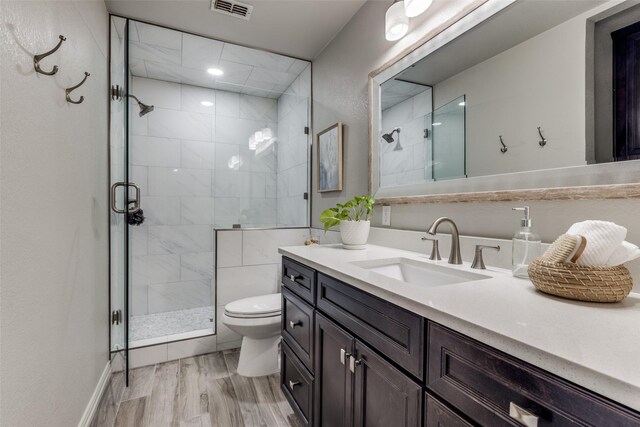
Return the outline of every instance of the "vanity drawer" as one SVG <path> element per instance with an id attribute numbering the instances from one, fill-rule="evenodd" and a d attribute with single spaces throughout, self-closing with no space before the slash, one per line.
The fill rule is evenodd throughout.
<path id="1" fill-rule="evenodd" d="M 520 426 L 524 424 L 510 416 L 510 408 L 516 413 L 520 407 L 539 419 L 536 426 L 605 426 L 609 427 L 640 426 L 640 415 L 628 409 L 528 364 L 429 321 L 428 332 L 428 356 L 427 387 L 481 426 Z"/>
<path id="2" fill-rule="evenodd" d="M 283 258 L 282 271 L 282 284 L 302 298 L 312 304 L 314 303 L 315 289 L 315 281 L 316 275 L 314 270 L 288 258 Z"/>
<path id="3" fill-rule="evenodd" d="M 425 395 L 426 404 L 425 423 L 425 427 L 473 427 L 473 425 L 468 422 L 444 404 L 429 394 Z"/>
<path id="4" fill-rule="evenodd" d="M 281 387 L 285 396 L 296 413 L 307 427 L 311 422 L 313 403 L 313 377 L 307 370 L 298 360 L 286 342 L 283 342 L 281 349 Z"/>
<path id="5" fill-rule="evenodd" d="M 414 376 L 422 382 L 423 378 L 424 352 L 424 329 L 425 320 L 421 317 L 408 311 L 341 282 L 319 273 L 317 289 L 317 307 L 361 339 Z"/>
<path id="6" fill-rule="evenodd" d="M 311 372 L 313 366 L 312 359 L 313 355 L 314 311 L 313 307 L 308 304 L 284 287 L 282 290 L 282 334 L 283 338 L 294 352 Z"/>

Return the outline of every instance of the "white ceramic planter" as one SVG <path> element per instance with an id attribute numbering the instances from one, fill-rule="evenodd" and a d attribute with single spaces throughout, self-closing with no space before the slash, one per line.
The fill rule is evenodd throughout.
<path id="1" fill-rule="evenodd" d="M 367 243 L 370 227 L 370 221 L 341 221 L 340 226 L 340 232 L 343 245 L 348 248 L 363 248 Z"/>

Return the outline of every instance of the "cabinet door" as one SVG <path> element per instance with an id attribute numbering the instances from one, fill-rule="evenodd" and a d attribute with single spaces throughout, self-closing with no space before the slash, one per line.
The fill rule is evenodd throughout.
<path id="1" fill-rule="evenodd" d="M 428 394 L 426 396 L 426 404 L 425 427 L 474 427 L 472 425 L 457 414 L 432 396 Z"/>
<path id="2" fill-rule="evenodd" d="M 420 427 L 422 418 L 422 389 L 410 377 L 393 366 L 361 342 L 356 339 L 356 351 L 353 360 L 353 369 L 355 374 L 354 397 L 354 426 L 359 427 Z"/>
<path id="3" fill-rule="evenodd" d="M 349 367 L 349 358 L 353 352 L 354 340 L 352 336 L 335 324 L 320 314 L 316 314 L 315 370 L 316 374 L 315 385 L 315 396 L 314 426 L 348 427 L 352 424 L 351 410 L 353 380 Z"/>

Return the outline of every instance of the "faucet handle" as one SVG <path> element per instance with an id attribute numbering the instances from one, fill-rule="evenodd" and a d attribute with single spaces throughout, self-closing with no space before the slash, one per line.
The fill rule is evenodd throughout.
<path id="1" fill-rule="evenodd" d="M 437 238 L 422 237 L 421 241 L 430 241 L 433 243 L 432 246 L 432 251 L 430 256 L 429 257 L 430 260 L 440 261 L 441 257 L 439 253 L 439 242 Z"/>
<path id="2" fill-rule="evenodd" d="M 478 269 L 487 269 L 484 263 L 482 249 L 493 249 L 499 252 L 501 250 L 499 245 L 495 246 L 485 245 L 475 245 L 475 255 L 472 263 L 471 268 Z"/>

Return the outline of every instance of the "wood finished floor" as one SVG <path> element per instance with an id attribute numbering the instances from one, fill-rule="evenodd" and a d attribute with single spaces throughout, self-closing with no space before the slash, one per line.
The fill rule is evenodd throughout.
<path id="1" fill-rule="evenodd" d="M 262 426 L 273 427 L 287 426 L 302 427 L 281 391 L 278 373 L 267 377 L 251 378 L 240 377 L 236 372 L 239 350 L 228 350 L 135 369 L 130 372 L 130 387 L 123 391 L 123 373 L 114 374 L 109 388 L 105 392 L 91 427 L 211 427 Z"/>

